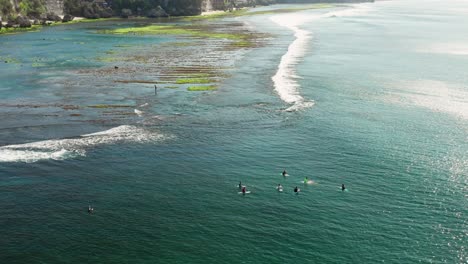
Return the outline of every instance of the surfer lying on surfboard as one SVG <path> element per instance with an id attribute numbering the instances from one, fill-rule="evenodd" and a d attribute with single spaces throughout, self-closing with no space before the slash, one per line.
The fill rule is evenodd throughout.
<path id="1" fill-rule="evenodd" d="M 280 184 L 279 183 L 277 187 L 276 187 L 279 192 L 282 192 L 283 190 L 283 186 Z"/>
<path id="2" fill-rule="evenodd" d="M 249 194 L 251 193 L 251 191 L 247 191 L 246 188 L 246 186 L 242 186 L 242 188 L 240 192 L 237 193 L 242 194 L 244 194 L 242 195 Z"/>

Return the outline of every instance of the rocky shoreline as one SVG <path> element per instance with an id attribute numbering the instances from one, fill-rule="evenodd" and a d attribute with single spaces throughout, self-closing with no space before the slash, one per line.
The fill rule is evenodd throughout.
<path id="1" fill-rule="evenodd" d="M 246 7 L 253 7 L 257 5 L 268 5 L 278 3 L 285 3 L 350 2 L 374 1 L 372 0 L 332 0 L 328 1 L 324 0 L 176 0 L 172 1 L 162 0 L 117 1 L 107 0 L 0 0 L 0 33 L 11 32 L 17 29 L 27 30 L 34 26 L 46 26 L 59 22 L 66 23 L 74 20 L 75 17 L 81 17 L 89 19 L 94 19 L 118 17 L 124 18 L 139 17 L 158 18 L 176 16 L 194 16 L 202 14 L 204 12 L 219 11 L 224 12 Z"/>

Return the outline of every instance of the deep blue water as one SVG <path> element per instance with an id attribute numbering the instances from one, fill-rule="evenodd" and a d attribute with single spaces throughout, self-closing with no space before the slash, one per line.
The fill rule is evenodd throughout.
<path id="1" fill-rule="evenodd" d="M 463 2 L 382 1 L 376 3 L 283 14 L 269 14 L 235 18 L 258 32 L 270 34 L 264 46 L 236 53 L 228 62 L 219 62 L 230 73 L 215 92 L 187 92 L 184 85 L 175 89 L 163 88 L 154 96 L 151 84 L 126 84 L 110 82 L 115 78 L 127 77 L 126 69 L 136 67 L 138 76 L 158 78 L 157 68 L 142 67 L 153 62 L 132 60 L 135 54 L 152 54 L 172 43 L 197 41 L 164 36 L 102 35 L 95 30 L 118 26 L 113 22 L 52 27 L 35 33 L 0 36 L 0 56 L 9 63 L 0 64 L 0 160 L 0 259 L 2 263 L 279 263 L 467 263 L 468 93 L 468 35 L 463 34 L 467 21 L 468 5 Z M 102 104 L 129 105 L 133 107 L 106 109 L 89 107 Z M 238 181 L 246 185 L 250 195 L 238 194 Z M 197 46 L 179 45 L 180 52 L 197 50 Z M 278 80 L 271 79 L 282 66 L 285 74 Z M 123 76 L 108 73 L 118 64 Z M 85 212 L 89 203 L 96 209 L 93 215 Z M 118 60 L 97 59 L 107 53 Z M 282 194 L 274 189 L 278 183 L 284 186 Z M 304 176 L 312 180 L 314 184 L 303 184 Z M 302 189 L 298 195 L 293 192 L 295 185 Z M 145 113 L 136 116 L 134 107 Z M 340 185 L 345 184 L 348 190 L 342 193 Z M 290 177 L 280 176 L 284 168 Z M 118 22 L 125 26 L 134 22 Z"/>

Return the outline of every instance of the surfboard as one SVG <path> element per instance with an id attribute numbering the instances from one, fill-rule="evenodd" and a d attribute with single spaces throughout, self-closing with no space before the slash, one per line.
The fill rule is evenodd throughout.
<path id="1" fill-rule="evenodd" d="M 276 188 L 279 192 L 283 192 L 283 188 L 280 188 L 276 187 Z"/>
<path id="2" fill-rule="evenodd" d="M 288 174 L 287 173 L 283 175 L 281 172 L 281 174 L 282 176 L 287 177 L 290 175 Z"/>
<path id="3" fill-rule="evenodd" d="M 299 182 L 301 183 L 310 185 L 315 184 L 316 184 L 313 180 L 309 180 L 306 182 L 305 183 L 303 179 L 302 181 Z"/>
<path id="4" fill-rule="evenodd" d="M 246 191 L 245 194 L 250 194 L 252 192 L 250 191 Z M 243 194 L 243 192 L 238 192 L 238 194 Z"/>

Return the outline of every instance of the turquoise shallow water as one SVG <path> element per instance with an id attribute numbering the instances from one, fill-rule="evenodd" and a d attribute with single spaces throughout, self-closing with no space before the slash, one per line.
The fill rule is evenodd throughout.
<path id="1" fill-rule="evenodd" d="M 10 55 L 21 63 L 0 64 L 1 92 L 0 156 L 5 160 L 0 163 L 0 259 L 6 263 L 127 263 L 416 263 L 467 263 L 467 202 L 468 152 L 467 137 L 468 81 L 466 73 L 468 37 L 463 33 L 468 7 L 463 1 L 452 1 L 450 5 L 431 2 L 422 6 L 420 1 L 383 1 L 372 4 L 306 11 L 277 17 L 275 21 L 292 21 L 309 35 L 300 58 L 287 66 L 297 85 L 293 91 L 315 105 L 291 112 L 283 111 L 291 107 L 278 94 L 272 79 L 282 58 L 295 38 L 291 29 L 277 24 L 267 15 L 237 18 L 257 31 L 272 34 L 265 46 L 241 53 L 227 66 L 230 75 L 216 92 L 190 93 L 182 89 L 161 89 L 156 97 L 147 95 L 150 88 L 143 85 L 106 85 L 106 75 L 90 78 L 86 69 L 113 66 L 115 62 L 93 60 L 111 48 L 119 55 L 151 49 L 175 40 L 168 37 L 132 37 L 99 35 L 94 29 L 113 27 L 113 23 L 51 28 L 41 32 L 1 37 L 1 58 Z M 143 116 L 119 116 L 91 108 L 80 109 L 81 117 L 72 117 L 62 108 L 53 105 L 72 104 L 148 104 Z M 239 180 L 253 193 L 244 196 L 237 193 Z M 44 38 L 65 40 L 61 45 L 41 44 Z M 93 216 L 85 213 L 89 202 L 96 208 Z M 310 177 L 316 184 L 303 185 L 303 177 Z M 279 182 L 286 188 L 282 194 L 274 189 Z M 106 130 L 104 135 L 78 136 Z M 280 173 L 285 167 L 291 176 L 283 178 Z M 295 185 L 303 190 L 298 196 L 292 192 Z M 22 162 L 28 155 L 43 158 Z M 44 64 L 32 66 L 34 56 Z M 12 150 L 9 145 L 31 143 Z M 340 190 L 342 182 L 348 187 L 347 193 Z M 37 107 L 12 107 L 34 103 Z"/>

